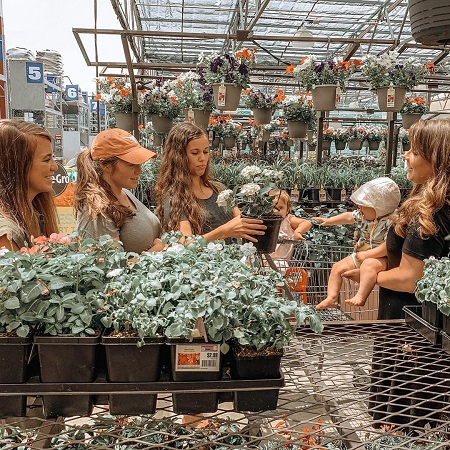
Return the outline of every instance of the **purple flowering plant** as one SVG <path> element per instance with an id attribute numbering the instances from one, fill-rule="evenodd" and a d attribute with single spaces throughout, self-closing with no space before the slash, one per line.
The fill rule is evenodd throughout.
<path id="1" fill-rule="evenodd" d="M 241 51 L 237 51 L 233 56 L 228 54 L 222 55 L 215 53 L 206 56 L 202 54 L 199 59 L 199 65 L 203 68 L 202 72 L 206 82 L 211 85 L 221 83 L 230 83 L 245 89 L 249 85 L 250 79 L 250 67 L 255 63 L 255 51 L 251 49 L 245 48 Z"/>

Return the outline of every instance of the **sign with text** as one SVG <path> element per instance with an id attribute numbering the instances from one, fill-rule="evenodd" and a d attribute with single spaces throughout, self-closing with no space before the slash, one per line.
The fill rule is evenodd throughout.
<path id="1" fill-rule="evenodd" d="M 59 230 L 60 233 L 71 234 L 75 230 L 76 220 L 73 207 L 65 206 L 59 206 L 55 209 L 57 209 L 57 218 Z"/>
<path id="2" fill-rule="evenodd" d="M 26 79 L 27 83 L 42 83 L 44 82 L 44 78 L 43 74 L 44 72 L 43 68 L 43 64 L 38 62 L 26 62 Z"/>
<path id="3" fill-rule="evenodd" d="M 66 85 L 65 90 L 65 97 L 66 101 L 77 101 L 78 99 L 78 85 Z"/>
<path id="4" fill-rule="evenodd" d="M 58 168 L 52 177 L 53 181 L 52 185 L 54 198 L 61 195 L 66 189 L 70 181 L 70 178 L 64 166 L 58 162 L 56 162 Z"/>

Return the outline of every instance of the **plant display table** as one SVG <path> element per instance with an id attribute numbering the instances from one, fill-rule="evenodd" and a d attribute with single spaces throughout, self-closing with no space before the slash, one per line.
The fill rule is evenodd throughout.
<path id="1" fill-rule="evenodd" d="M 220 403 L 218 412 L 207 415 L 214 424 L 215 434 L 209 433 L 209 449 L 227 442 L 226 448 L 245 448 L 242 443 L 244 438 L 249 448 L 313 448 L 313 442 L 324 448 L 340 449 L 347 448 L 364 450 L 377 448 L 446 449 L 450 440 L 450 406 L 446 398 L 450 385 L 450 372 L 447 353 L 430 343 L 402 320 L 383 322 L 363 322 L 351 321 L 326 323 L 322 336 L 315 335 L 306 328 L 302 328 L 285 352 L 282 362 L 284 380 L 277 380 L 280 391 L 277 410 L 257 413 L 234 412 L 230 402 Z M 121 419 L 119 428 L 109 428 L 108 437 L 111 446 L 101 448 L 112 448 L 112 442 L 130 445 L 155 440 L 161 433 L 151 427 L 160 426 L 166 418 L 176 418 L 180 427 L 181 418 L 173 413 L 170 392 L 182 390 L 208 391 L 212 389 L 223 390 L 273 388 L 274 380 L 228 381 L 211 381 L 182 383 L 172 382 L 144 383 L 107 383 L 65 384 L 36 383 L 31 381 L 23 385 L 15 384 L 3 385 L 1 393 L 16 394 L 57 394 L 112 392 L 130 393 L 143 392 L 159 392 L 158 413 L 152 418 L 147 415 L 145 425 L 127 425 L 128 418 Z M 398 408 L 387 412 L 384 423 L 375 423 L 371 414 L 386 403 L 373 402 L 373 387 L 380 387 L 377 392 L 389 396 L 388 405 L 402 405 L 403 417 L 409 422 L 402 425 L 393 425 L 398 419 Z M 390 356 L 376 361 L 384 366 L 382 378 L 372 371 L 373 352 L 382 341 Z M 101 420 L 101 414 L 108 411 L 99 406 L 92 418 L 83 425 L 82 441 L 92 434 L 92 419 Z M 158 445 L 159 449 L 171 449 L 182 438 L 179 432 Z M 80 423 L 80 419 L 65 419 L 66 428 Z M 99 444 L 86 444 L 86 449 L 101 449 Z M 400 379 L 402 383 L 393 390 L 388 384 L 394 386 Z M 219 429 L 226 430 L 225 435 L 218 433 Z M 198 435 L 203 429 L 193 428 Z M 434 402 L 434 408 L 429 408 L 430 402 Z M 419 405 L 416 409 L 409 407 L 414 404 Z M 310 447 L 304 446 L 307 438 Z M 240 442 L 231 440 L 240 437 Z"/>

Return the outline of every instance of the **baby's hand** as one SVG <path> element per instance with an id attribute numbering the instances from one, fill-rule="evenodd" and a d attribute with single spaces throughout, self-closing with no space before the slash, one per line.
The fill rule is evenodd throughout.
<path id="1" fill-rule="evenodd" d="M 301 233 L 296 231 L 294 231 L 294 240 L 300 240 L 304 241 L 305 239 Z"/>

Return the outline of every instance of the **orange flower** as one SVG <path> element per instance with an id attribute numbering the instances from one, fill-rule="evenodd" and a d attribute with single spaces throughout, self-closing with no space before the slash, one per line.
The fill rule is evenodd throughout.
<path id="1" fill-rule="evenodd" d="M 353 65 L 356 67 L 360 66 L 362 62 L 362 61 L 358 59 L 353 59 L 355 60 L 352 60 Z"/>
<path id="2" fill-rule="evenodd" d="M 101 100 L 102 97 L 101 94 L 97 94 L 95 97 L 96 102 L 97 101 Z"/>
<path id="3" fill-rule="evenodd" d="M 300 65 L 304 63 L 308 58 L 308 56 L 303 56 L 300 61 Z"/>
<path id="4" fill-rule="evenodd" d="M 288 73 L 292 73 L 294 70 L 295 66 L 293 65 L 289 65 L 288 67 L 287 65 L 286 72 Z"/>

